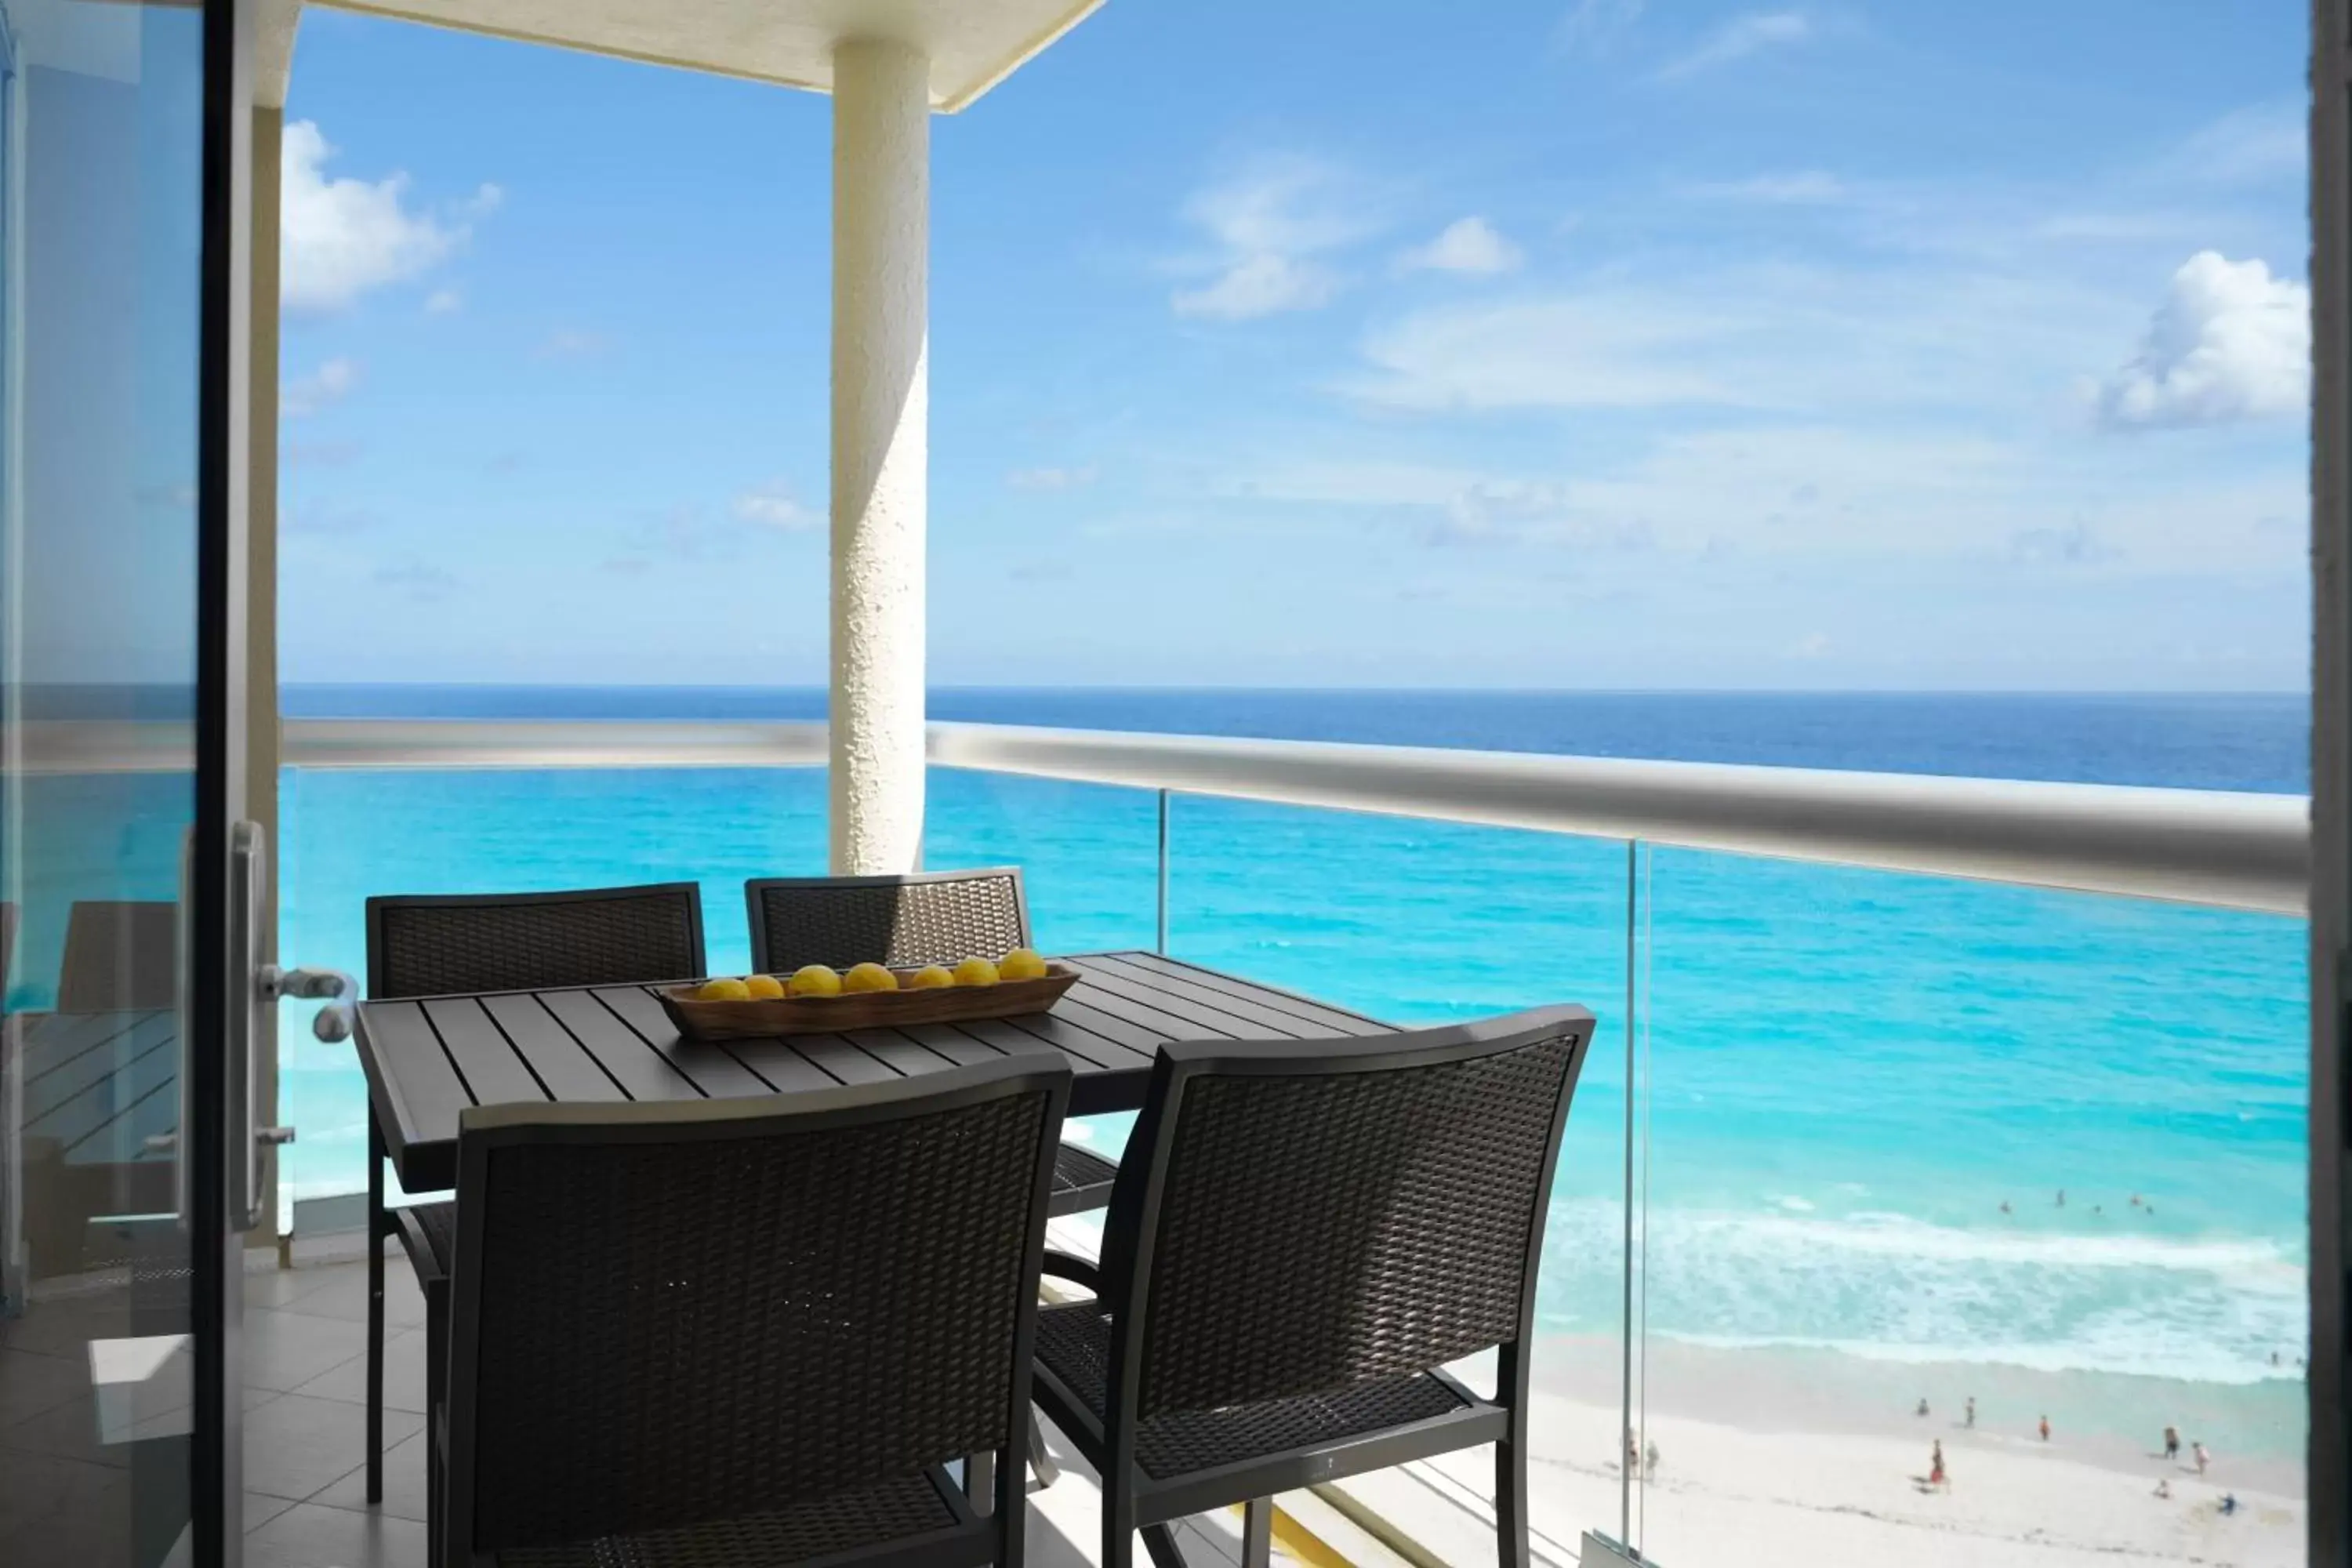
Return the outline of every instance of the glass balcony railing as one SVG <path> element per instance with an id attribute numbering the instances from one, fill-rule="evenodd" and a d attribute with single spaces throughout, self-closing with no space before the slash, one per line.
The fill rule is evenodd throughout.
<path id="1" fill-rule="evenodd" d="M 2188 1538 L 2211 1561 L 2301 1560 L 2306 1338 L 2305 928 L 2294 919 L 1688 851 L 1643 851 L 1636 1121 L 1634 1422 L 1641 1451 L 1633 1541 L 1660 1562 L 1693 1562 L 1730 1509 L 1788 1534 L 1803 1517 L 1766 1500 L 1967 1534 L 1988 1562 L 2006 1537 L 2053 1552 L 2168 1548 Z M 2179 1506 L 2150 1500 L 2159 1480 Z"/>
<path id="2" fill-rule="evenodd" d="M 1190 753 L 1170 763 L 1174 789 L 1111 783 L 1076 761 L 1068 778 L 935 765 L 929 783 L 929 863 L 1022 866 L 1040 946 L 1056 952 L 1150 947 L 1409 1026 L 1576 1000 L 1600 1016 L 1549 1211 L 1531 1425 L 1537 1552 L 1564 1563 L 1593 1530 L 1666 1563 L 1709 1561 L 1730 1531 L 1767 1561 L 1824 1555 L 1973 1563 L 2109 1552 L 2230 1563 L 2299 1560 L 2304 1504 L 2305 928 L 2298 917 L 1697 849 L 1607 837 L 1188 794 Z M 746 964 L 742 879 L 824 869 L 824 774 L 816 767 L 315 771 L 293 768 L 285 790 L 285 942 L 310 961 L 362 970 L 368 894 L 698 879 L 714 968 Z M 1481 1449 L 1348 1483 L 1339 1497 L 1445 1561 L 1483 1562 L 1493 1549 L 1491 1460 Z M 285 1184 L 295 1197 L 355 1190 L 364 1183 L 364 1089 L 350 1055 L 288 1027 L 283 1098 L 303 1135 Z M 2289 856 L 2261 803 L 2220 802 L 2147 884 L 2277 908 Z M 2133 886 L 2128 842 L 2058 847 L 2065 880 Z M 1097 1118 L 1081 1135 L 1115 1151 L 1128 1119 Z"/>

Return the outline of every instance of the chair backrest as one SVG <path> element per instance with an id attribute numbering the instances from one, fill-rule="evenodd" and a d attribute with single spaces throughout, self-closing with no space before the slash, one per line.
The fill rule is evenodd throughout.
<path id="1" fill-rule="evenodd" d="M 1025 1057 L 891 1082 L 761 1100 L 643 1105 L 513 1105 L 467 1110 L 461 1119 L 449 1393 L 450 1562 L 499 1550 L 590 1540 L 729 1519 L 908 1478 L 957 1457 L 1008 1448 L 1024 1415 L 1050 1175 L 1071 1075 L 1061 1058 Z"/>
<path id="2" fill-rule="evenodd" d="M 1030 944 L 1030 929 L 1021 874 L 1017 868 L 994 868 L 898 876 L 768 879 L 745 883 L 754 966 L 781 974 L 813 963 L 840 968 L 869 960 L 898 967 L 955 963 L 966 957 L 1001 958 L 1006 952 Z"/>
<path id="3" fill-rule="evenodd" d="M 511 894 L 377 897 L 366 901 L 368 994 L 376 999 L 697 978 L 707 973 L 699 892 L 696 882 L 678 882 L 616 888 Z"/>
<path id="4" fill-rule="evenodd" d="M 1162 1048 L 1114 1189 L 1102 1268 L 1107 1295 L 1117 1306 L 1112 1398 L 1134 1418 L 1340 1390 L 1370 1380 L 1420 1372 L 1523 1336 L 1530 1318 L 1549 1186 L 1569 1105 L 1595 1023 L 1584 1008 L 1556 1006 L 1465 1026 L 1344 1041 L 1178 1044 Z"/>
<path id="5" fill-rule="evenodd" d="M 173 1008 L 178 1002 L 178 906 L 173 901 L 91 901 L 74 902 L 69 910 L 58 982 L 57 1007 L 59 1012 L 88 1013 Z"/>

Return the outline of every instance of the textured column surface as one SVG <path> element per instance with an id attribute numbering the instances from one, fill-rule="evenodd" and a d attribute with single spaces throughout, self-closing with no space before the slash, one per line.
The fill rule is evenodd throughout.
<path id="1" fill-rule="evenodd" d="M 860 40 L 840 44 L 835 54 L 831 507 L 830 858 L 835 874 L 898 873 L 919 868 L 924 810 L 927 470 L 928 58 L 919 50 L 897 43 Z"/>

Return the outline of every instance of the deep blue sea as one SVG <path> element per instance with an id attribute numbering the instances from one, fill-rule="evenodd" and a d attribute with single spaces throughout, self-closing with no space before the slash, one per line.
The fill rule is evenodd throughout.
<path id="1" fill-rule="evenodd" d="M 1676 850 L 1636 860 L 1641 908 L 1629 954 L 1641 1000 L 1633 1068 L 1650 1331 L 1708 1344 L 1827 1349 L 1893 1366 L 1962 1363 L 2147 1383 L 2234 1451 L 2289 1455 L 2300 1445 L 2305 1309 L 2305 933 L 2301 921 Z M 1629 850 L 1622 843 L 1180 796 L 1171 811 L 1171 951 L 1402 1021 L 1438 1021 L 1560 999 L 1591 1005 L 1604 1026 L 1571 1120 L 1540 1297 L 1547 1325 L 1565 1334 L 1616 1332 L 1626 1124 Z M 2297 696 L 1761 695 L 1307 691 L 940 690 L 931 711 L 946 719 L 2263 791 L 2305 788 L 2307 701 Z M 715 967 L 743 966 L 742 879 L 824 869 L 824 782 L 816 770 L 289 773 L 284 815 L 286 952 L 301 962 L 362 969 L 362 900 L 372 892 L 514 889 L 700 878 Z M 1043 946 L 1062 951 L 1150 945 L 1154 930 L 1155 802 L 1149 793 L 934 770 L 925 846 L 929 865 L 1023 864 Z M 293 688 L 292 715 L 819 717 L 823 693 L 799 690 Z M 303 1130 L 288 1173 L 299 1192 L 350 1189 L 362 1180 L 362 1091 L 347 1055 L 289 1029 L 289 1112 Z"/>

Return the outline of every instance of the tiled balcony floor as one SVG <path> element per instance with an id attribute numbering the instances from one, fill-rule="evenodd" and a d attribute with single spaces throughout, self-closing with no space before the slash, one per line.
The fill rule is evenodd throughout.
<path id="1" fill-rule="evenodd" d="M 373 1509 L 363 1502 L 365 1268 L 362 1259 L 250 1275 L 245 1283 L 245 1513 L 247 1568 L 424 1568 L 426 1559 L 424 1301 L 403 1258 L 387 1258 L 386 1471 L 383 1500 Z M 131 1331 L 86 1303 L 49 1303 L 0 1331 L 0 1561 L 35 1562 L 15 1551 L 39 1542 L 55 1563 L 127 1563 L 142 1556 L 126 1538 L 132 1489 L 131 1446 L 99 1444 L 82 1339 Z M 1092 1475 L 1047 1428 L 1064 1479 L 1051 1489 L 1032 1495 L 1026 1560 L 1031 1568 L 1082 1568 L 1098 1556 L 1098 1495 Z M 1238 1521 L 1217 1516 L 1187 1523 L 1181 1532 L 1188 1560 L 1204 1568 L 1238 1563 Z"/>

